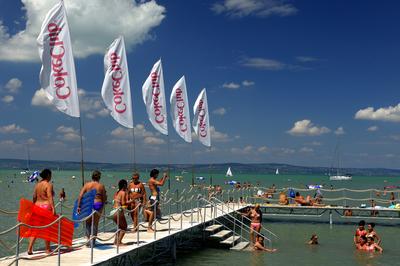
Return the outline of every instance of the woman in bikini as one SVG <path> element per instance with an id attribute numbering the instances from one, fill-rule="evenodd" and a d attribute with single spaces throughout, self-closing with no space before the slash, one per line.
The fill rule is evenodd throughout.
<path id="1" fill-rule="evenodd" d="M 254 232 L 260 233 L 261 229 L 262 217 L 262 213 L 260 209 L 260 205 L 258 204 L 248 212 L 247 215 L 251 220 L 250 229 L 250 237 L 251 243 L 254 243 L 256 233 Z"/>
<path id="2" fill-rule="evenodd" d="M 258 235 L 257 235 L 255 244 L 254 245 L 254 250 L 257 250 L 270 252 L 273 253 L 271 252 L 275 252 L 278 250 L 276 249 L 269 249 L 264 246 L 264 238 L 262 236 Z"/>
<path id="3" fill-rule="evenodd" d="M 92 174 L 92 181 L 88 182 L 83 186 L 81 190 L 77 202 L 78 206 L 77 212 L 80 213 L 80 207 L 82 198 L 84 194 L 92 190 L 96 190 L 95 198 L 93 204 L 93 210 L 98 211 L 94 214 L 93 229 L 93 236 L 96 237 L 98 232 L 98 225 L 101 213 L 103 212 L 103 208 L 105 203 L 107 199 L 105 187 L 101 182 L 100 184 L 101 172 L 96 170 Z M 87 238 L 89 239 L 92 231 L 91 226 L 92 222 L 90 217 L 86 222 L 86 229 L 85 233 Z"/>
<path id="4" fill-rule="evenodd" d="M 132 204 L 130 205 L 131 215 L 134 226 L 134 231 L 138 230 L 137 229 L 138 223 L 138 215 L 143 206 L 145 206 L 146 202 L 146 192 L 145 188 L 143 184 L 139 179 L 140 177 L 138 173 L 134 173 L 132 176 L 132 181 L 129 185 L 128 190 L 129 199 L 132 200 Z"/>
<path id="5" fill-rule="evenodd" d="M 358 243 L 355 244 L 357 250 L 365 250 L 365 246 L 367 242 L 367 238 L 365 236 L 361 236 L 359 239 Z"/>
<path id="6" fill-rule="evenodd" d="M 373 237 L 377 244 L 380 245 L 381 243 L 381 239 L 376 232 L 374 228 L 375 227 L 375 223 L 368 223 L 367 229 L 367 233 L 366 235 L 367 239 L 369 237 Z"/>
<path id="7" fill-rule="evenodd" d="M 372 237 L 367 237 L 367 242 L 364 246 L 364 250 L 368 251 L 369 252 L 373 252 L 378 251 L 379 253 L 383 253 L 383 248 L 378 244 L 374 242 L 374 238 Z"/>
<path id="8" fill-rule="evenodd" d="M 127 229 L 127 224 L 124 213 L 124 209 L 127 209 L 129 205 L 133 202 L 132 200 L 128 200 L 128 190 L 127 192 L 128 185 L 126 180 L 125 179 L 121 179 L 118 184 L 119 190 L 115 193 L 113 201 L 113 208 L 110 213 L 113 217 L 114 222 L 118 225 L 118 227 L 120 230 L 118 234 L 116 235 L 114 243 L 116 245 L 125 245 L 122 241 L 123 238 Z"/>
<path id="9" fill-rule="evenodd" d="M 33 197 L 33 203 L 41 208 L 48 210 L 55 214 L 55 209 L 53 197 L 54 197 L 53 185 L 50 182 L 52 175 L 51 171 L 49 169 L 45 169 L 39 174 L 42 180 L 35 185 Z M 29 256 L 33 254 L 33 246 L 36 239 L 37 238 L 31 237 L 29 241 L 28 248 L 27 252 Z M 45 252 L 48 254 L 52 252 L 50 248 L 50 241 L 45 241 Z"/>

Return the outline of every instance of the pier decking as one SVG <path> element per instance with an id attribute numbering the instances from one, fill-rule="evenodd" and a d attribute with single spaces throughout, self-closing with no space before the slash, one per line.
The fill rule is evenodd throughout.
<path id="1" fill-rule="evenodd" d="M 97 244 L 93 249 L 93 264 L 91 264 L 91 248 L 85 246 L 77 248 L 67 249 L 62 249 L 60 257 L 60 264 L 68 266 L 87 265 L 94 265 L 107 264 L 112 260 L 130 253 L 135 252 L 142 248 L 158 242 L 178 235 L 186 231 L 200 227 L 205 230 L 207 224 L 215 223 L 216 219 L 229 215 L 248 206 L 247 204 L 229 203 L 230 204 L 219 203 L 214 206 L 207 205 L 198 209 L 187 210 L 181 213 L 176 213 L 157 221 L 156 228 L 156 233 L 149 232 L 144 228 L 140 229 L 139 232 L 128 231 L 123 240 L 124 243 L 128 243 L 128 245 L 118 247 L 113 244 L 115 232 L 111 231 L 97 234 L 100 239 L 110 239 L 104 242 L 97 240 Z M 40 258 L 45 255 L 42 251 L 37 251 L 29 257 L 26 252 L 20 253 L 18 262 L 15 261 L 16 255 L 0 259 L 0 265 L 27 265 L 32 266 L 39 265 L 41 266 L 58 264 L 58 257 L 57 253 L 48 257 Z M 86 238 L 78 238 L 73 240 L 73 248 L 82 245 L 86 242 Z M 130 222 L 130 217 L 126 219 Z M 147 226 L 147 223 L 142 224 Z"/>

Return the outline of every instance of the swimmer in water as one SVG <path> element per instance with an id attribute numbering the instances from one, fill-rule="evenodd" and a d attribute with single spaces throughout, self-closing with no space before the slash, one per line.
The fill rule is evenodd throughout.
<path id="1" fill-rule="evenodd" d="M 359 239 L 359 242 L 356 244 L 355 245 L 357 250 L 365 250 L 365 246 L 367 242 L 367 238 L 365 236 L 361 236 Z"/>
<path id="2" fill-rule="evenodd" d="M 367 237 L 367 242 L 364 246 L 364 250 L 368 251 L 369 252 L 373 252 L 378 251 L 379 253 L 383 253 L 383 248 L 378 244 L 374 242 L 374 238 L 372 237 Z"/>
<path id="3" fill-rule="evenodd" d="M 132 177 L 132 181 L 130 183 L 128 187 L 128 195 L 130 200 L 132 200 L 132 204 L 130 205 L 131 215 L 132 220 L 134 225 L 134 231 L 138 230 L 136 229 L 138 225 L 138 215 L 142 206 L 145 206 L 146 202 L 146 192 L 145 188 L 143 184 L 139 179 L 140 177 L 138 173 L 133 173 Z"/>
<path id="4" fill-rule="evenodd" d="M 316 245 L 320 244 L 318 242 L 318 236 L 315 234 L 313 234 L 308 242 L 309 245 Z"/>
<path id="5" fill-rule="evenodd" d="M 374 228 L 375 228 L 375 223 L 371 223 L 373 222 L 369 223 L 368 222 L 367 228 L 367 232 L 366 236 L 367 238 L 369 237 L 373 237 L 377 244 L 380 245 L 381 243 L 381 239 L 376 232 Z"/>
<path id="6" fill-rule="evenodd" d="M 257 235 L 255 244 L 254 245 L 254 250 L 256 251 L 260 250 L 259 251 L 273 252 L 275 252 L 278 250 L 276 249 L 269 249 L 264 246 L 264 237 L 259 235 Z"/>
<path id="7" fill-rule="evenodd" d="M 365 228 L 365 221 L 363 220 L 361 220 L 358 225 L 358 228 L 357 228 L 353 239 L 354 243 L 354 244 L 358 244 L 359 240 L 360 237 L 362 236 L 366 236 L 367 232 Z"/>
<path id="8" fill-rule="evenodd" d="M 50 182 L 52 177 L 52 173 L 49 169 L 45 169 L 39 174 L 42 180 L 35 185 L 33 197 L 33 203 L 41 208 L 49 211 L 55 214 L 54 198 L 54 192 L 52 183 Z M 37 238 L 31 237 L 29 240 L 27 255 L 33 255 L 33 246 L 36 239 Z M 50 241 L 45 240 L 45 251 L 48 255 L 52 252 L 50 248 Z"/>

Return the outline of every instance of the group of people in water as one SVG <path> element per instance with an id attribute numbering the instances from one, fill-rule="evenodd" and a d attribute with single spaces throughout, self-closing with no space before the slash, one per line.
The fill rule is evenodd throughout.
<path id="1" fill-rule="evenodd" d="M 380 245 L 382 241 L 375 230 L 375 223 L 371 222 L 367 224 L 367 228 L 365 228 L 366 223 L 363 219 L 359 223 L 354 236 L 354 242 L 355 246 L 358 250 L 362 250 L 370 252 L 374 252 L 376 251 L 382 253 L 383 249 Z"/>
<path id="2" fill-rule="evenodd" d="M 140 175 L 136 172 L 132 174 L 132 178 L 129 183 L 124 179 L 119 180 L 117 192 L 113 195 L 112 208 L 110 215 L 120 230 L 115 238 L 114 244 L 119 245 L 125 245 L 122 241 L 128 226 L 125 216 L 125 212 L 129 212 L 133 222 L 133 227 L 132 231 L 138 230 L 139 218 L 139 213 L 143 213 L 145 219 L 148 223 L 147 232 L 154 232 L 153 225 L 154 218 L 161 216 L 159 205 L 160 199 L 160 190 L 159 186 L 163 186 L 169 176 L 165 172 L 162 178 L 158 181 L 159 170 L 153 169 L 150 173 L 150 178 L 147 183 L 150 193 L 148 199 L 144 184 L 140 179 Z M 101 172 L 96 170 L 92 174 L 92 180 L 86 183 L 81 189 L 77 201 L 77 213 L 81 212 L 81 202 L 84 195 L 88 192 L 94 190 L 96 191 L 92 208 L 96 211 L 93 216 L 93 224 L 92 218 L 86 219 L 85 230 L 86 237 L 89 239 L 91 235 L 96 237 L 98 232 L 98 224 L 108 198 L 104 184 L 100 183 L 101 177 Z M 44 169 L 40 174 L 41 179 L 35 186 L 33 196 L 33 203 L 41 208 L 48 210 L 55 214 L 54 193 L 53 185 L 51 181 L 52 173 L 49 169 Z M 36 239 L 31 237 L 28 246 L 28 255 L 33 254 L 33 246 Z M 45 241 L 45 253 L 51 253 L 50 245 L 50 241 Z M 65 200 L 65 192 L 64 189 L 60 192 L 60 200 Z"/>

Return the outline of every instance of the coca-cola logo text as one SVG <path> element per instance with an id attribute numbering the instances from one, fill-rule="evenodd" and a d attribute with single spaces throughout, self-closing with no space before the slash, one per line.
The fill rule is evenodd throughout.
<path id="1" fill-rule="evenodd" d="M 180 87 L 176 89 L 175 94 L 176 102 L 176 106 L 178 111 L 179 129 L 182 132 L 186 132 L 187 130 L 187 122 L 186 117 L 184 114 L 185 100 L 184 102 L 183 96 L 183 92 L 181 88 Z"/>
<path id="2" fill-rule="evenodd" d="M 51 65 L 53 82 L 55 86 L 56 95 L 58 99 L 65 100 L 69 98 L 71 94 L 71 90 L 67 83 L 68 72 L 64 70 L 63 61 L 65 53 L 64 42 L 59 39 L 59 35 L 62 30 L 56 23 L 49 23 L 47 27 L 49 34 L 50 41 L 49 41 L 51 61 Z"/>
<path id="3" fill-rule="evenodd" d="M 164 122 L 164 116 L 162 111 L 163 107 L 160 102 L 160 93 L 159 76 L 157 72 L 153 72 L 152 71 L 151 76 L 152 93 L 153 109 L 156 123 L 160 124 Z"/>
<path id="4" fill-rule="evenodd" d="M 124 113 L 126 110 L 126 105 L 123 101 L 123 97 L 124 93 L 121 87 L 121 81 L 123 78 L 123 71 L 121 70 L 120 63 L 120 58 L 117 53 L 113 52 L 109 56 L 111 63 L 112 74 L 112 78 L 113 82 L 112 81 L 113 96 L 114 110 L 118 113 Z"/>
<path id="5" fill-rule="evenodd" d="M 205 137 L 207 136 L 207 127 L 205 119 L 206 113 L 204 106 L 204 102 L 202 98 L 199 102 L 198 108 L 199 112 L 199 120 L 200 136 L 204 138 Z"/>

